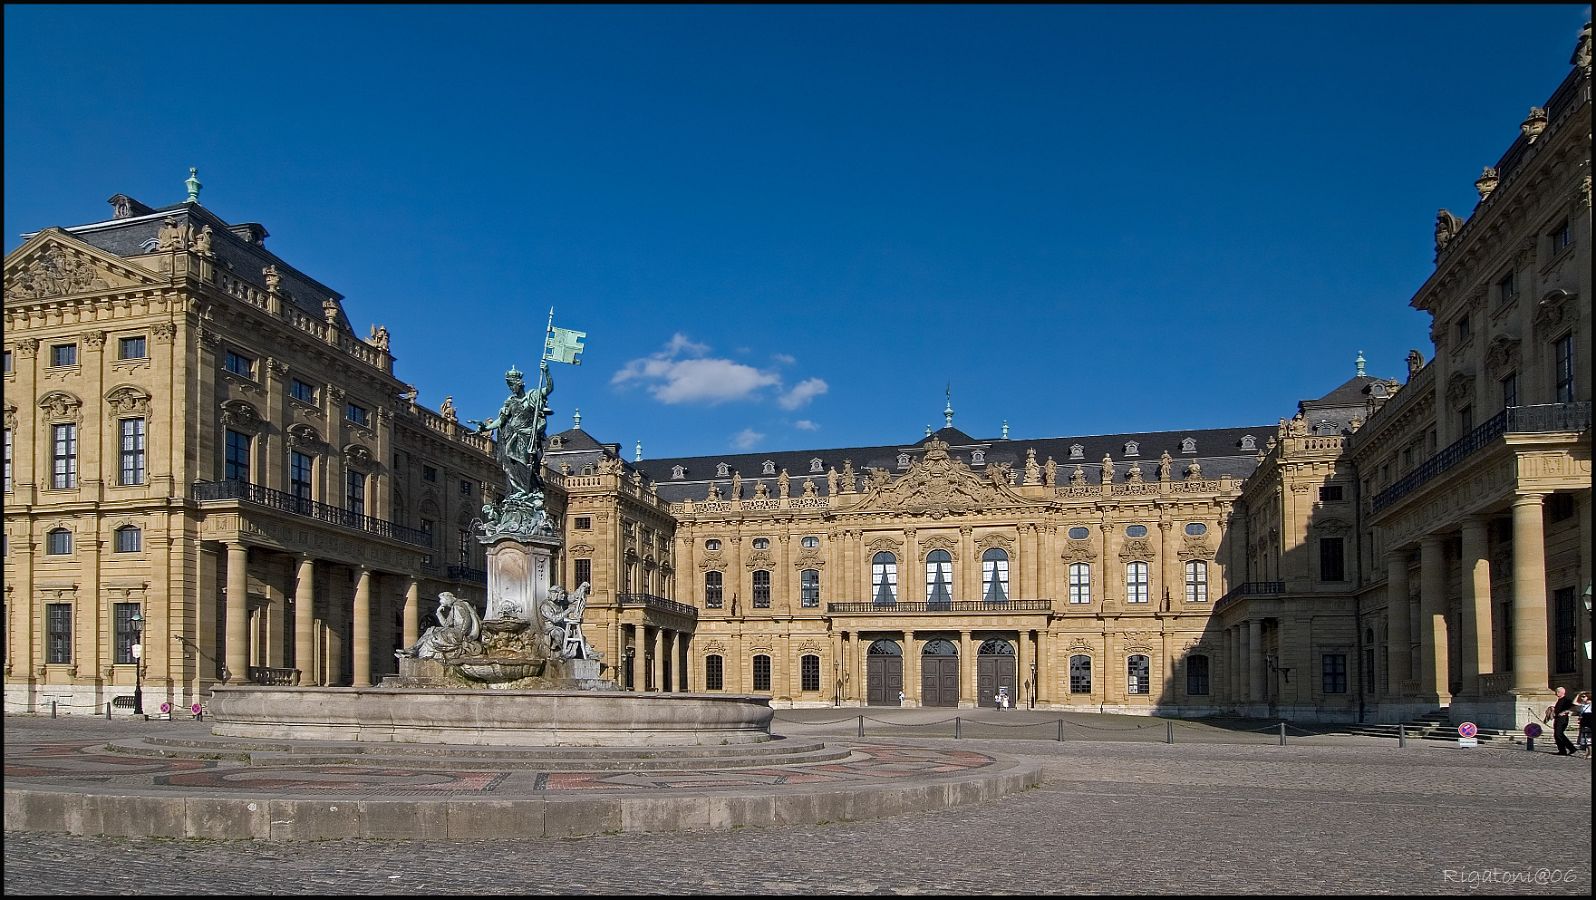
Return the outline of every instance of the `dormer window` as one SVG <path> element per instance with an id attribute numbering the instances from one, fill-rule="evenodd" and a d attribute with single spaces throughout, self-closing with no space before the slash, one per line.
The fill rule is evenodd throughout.
<path id="1" fill-rule="evenodd" d="M 1256 451 L 1256 438 L 1251 435 L 1244 435 L 1240 441 L 1240 449 L 1244 451 Z"/>
<path id="2" fill-rule="evenodd" d="M 905 452 L 906 453 L 900 453 L 897 458 L 897 464 L 898 468 L 907 468 L 910 463 L 910 458 L 909 454 Z"/>
<path id="3" fill-rule="evenodd" d="M 776 466 L 773 460 L 765 460 L 762 465 L 762 473 L 766 475 L 772 475 L 776 474 Z"/>
<path id="4" fill-rule="evenodd" d="M 977 449 L 972 451 L 971 456 L 971 465 L 983 465 L 986 463 L 984 450 Z"/>
<path id="5" fill-rule="evenodd" d="M 729 465 L 724 463 L 717 464 L 716 471 L 718 477 L 725 477 L 730 474 Z"/>
<path id="6" fill-rule="evenodd" d="M 563 442 L 563 438 L 557 435 L 549 438 L 549 450 L 556 450 L 561 449 Z"/>
<path id="7" fill-rule="evenodd" d="M 1195 438 L 1187 437 L 1181 441 L 1181 453 L 1195 453 L 1197 448 Z"/>
<path id="8" fill-rule="evenodd" d="M 814 473 L 819 473 L 823 472 L 823 463 L 821 459 L 817 458 L 813 458 L 810 462 L 809 472 Z"/>
<path id="9" fill-rule="evenodd" d="M 1333 436 L 1338 434 L 1339 430 L 1335 424 L 1327 420 L 1320 420 L 1314 424 L 1314 434 L 1320 436 Z"/>
<path id="10" fill-rule="evenodd" d="M 1123 455 L 1127 457 L 1134 457 L 1139 455 L 1139 446 L 1137 441 L 1129 441 L 1124 444 L 1124 450 Z"/>
<path id="11" fill-rule="evenodd" d="M 1077 444 L 1073 444 L 1070 448 L 1069 460 L 1079 460 L 1084 459 L 1084 449 L 1083 445 Z"/>

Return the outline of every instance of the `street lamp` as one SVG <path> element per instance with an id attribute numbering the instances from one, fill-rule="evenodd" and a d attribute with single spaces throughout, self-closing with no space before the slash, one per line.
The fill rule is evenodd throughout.
<path id="1" fill-rule="evenodd" d="M 134 630 L 134 641 L 131 650 L 135 666 L 134 714 L 142 716 L 144 712 L 142 701 L 142 630 L 144 619 L 140 609 L 135 608 L 130 619 Z"/>

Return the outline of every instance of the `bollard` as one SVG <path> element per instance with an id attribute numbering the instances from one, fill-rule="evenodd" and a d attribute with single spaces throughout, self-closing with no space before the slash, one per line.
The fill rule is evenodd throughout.
<path id="1" fill-rule="evenodd" d="M 958 740 L 961 736 L 961 718 L 956 715 L 955 720 L 954 738 Z"/>
<path id="2" fill-rule="evenodd" d="M 1174 742 L 1173 722 L 1166 722 L 1166 743 L 1172 745 Z"/>
<path id="3" fill-rule="evenodd" d="M 857 736 L 861 738 L 865 737 L 864 726 L 864 718 L 861 713 L 858 717 L 858 723 Z"/>
<path id="4" fill-rule="evenodd" d="M 1399 743 L 1399 748 L 1406 748 L 1406 742 L 1405 723 L 1399 723 L 1399 729 L 1398 733 Z"/>
<path id="5" fill-rule="evenodd" d="M 1061 718 L 1057 724 L 1057 741 L 1062 742 L 1064 735 L 1064 727 L 1065 721 Z"/>
<path id="6" fill-rule="evenodd" d="M 1286 742 L 1286 725 L 1283 721 L 1279 723 L 1279 746 L 1285 746 Z"/>
<path id="7" fill-rule="evenodd" d="M 107 721 L 110 721 L 112 717 L 112 702 L 106 702 L 105 717 Z"/>
<path id="8" fill-rule="evenodd" d="M 51 702 L 51 718 L 54 719 L 57 717 L 57 701 L 53 700 Z"/>

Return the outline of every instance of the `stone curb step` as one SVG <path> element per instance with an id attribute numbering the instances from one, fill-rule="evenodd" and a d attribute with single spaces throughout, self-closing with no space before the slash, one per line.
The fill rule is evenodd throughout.
<path id="1" fill-rule="evenodd" d="M 562 746 L 461 745 L 457 744 L 338 741 L 290 741 L 221 737 L 188 738 L 148 735 L 137 738 L 140 743 L 154 747 L 217 749 L 226 748 L 244 752 L 398 754 L 421 758 L 434 757 L 499 759 L 542 754 L 573 758 L 609 758 L 618 754 L 633 755 L 649 754 L 654 759 L 764 756 L 811 751 L 825 745 L 820 742 L 807 742 L 778 737 L 766 742 L 719 745 L 668 745 L 621 748 L 598 746 Z"/>

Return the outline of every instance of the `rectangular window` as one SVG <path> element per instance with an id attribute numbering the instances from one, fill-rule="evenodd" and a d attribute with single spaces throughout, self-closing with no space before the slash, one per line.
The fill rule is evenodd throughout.
<path id="1" fill-rule="evenodd" d="M 302 512 L 309 509 L 308 505 L 314 498 L 313 478 L 314 461 L 311 455 L 293 450 L 290 455 L 290 493 L 296 502 L 297 509 Z"/>
<path id="2" fill-rule="evenodd" d="M 312 384 L 296 378 L 291 382 L 291 395 L 293 399 L 312 405 L 317 403 L 317 388 Z"/>
<path id="3" fill-rule="evenodd" d="M 1347 672 L 1346 655 L 1339 653 L 1333 654 L 1327 653 L 1322 656 L 1322 693 L 1327 694 L 1343 694 L 1347 692 Z"/>
<path id="4" fill-rule="evenodd" d="M 224 451 L 224 480 L 248 482 L 250 480 L 251 468 L 250 461 L 251 437 L 247 434 L 230 429 L 226 431 Z"/>
<path id="5" fill-rule="evenodd" d="M 8 375 L 14 371 L 13 352 L 6 349 L 3 353 L 3 372 Z"/>
<path id="6" fill-rule="evenodd" d="M 1497 281 L 1498 303 L 1507 303 L 1516 299 L 1518 294 L 1516 272 L 1509 271 Z"/>
<path id="7" fill-rule="evenodd" d="M 753 593 L 753 607 L 762 609 L 769 608 L 771 604 L 771 574 L 769 570 L 759 570 L 754 572 L 752 577 Z"/>
<path id="8" fill-rule="evenodd" d="M 705 604 L 707 608 L 721 608 L 723 604 L 723 573 L 716 571 L 707 571 L 704 577 Z"/>
<path id="9" fill-rule="evenodd" d="M 1126 601 L 1132 603 L 1149 603 L 1148 563 L 1144 562 L 1132 562 L 1126 566 Z"/>
<path id="10" fill-rule="evenodd" d="M 820 658 L 815 655 L 804 655 L 801 659 L 801 690 L 808 692 L 815 692 L 820 690 Z"/>
<path id="11" fill-rule="evenodd" d="M 370 411 L 362 405 L 351 402 L 346 404 L 346 419 L 351 422 L 358 425 L 369 427 L 370 421 Z"/>
<path id="12" fill-rule="evenodd" d="M 47 533 L 46 537 L 45 554 L 50 555 L 68 555 L 72 553 L 72 532 L 64 528 L 57 528 Z"/>
<path id="13" fill-rule="evenodd" d="M 118 553 L 137 553 L 141 551 L 142 533 L 140 527 L 129 525 L 114 530 L 114 550 Z"/>
<path id="14" fill-rule="evenodd" d="M 138 603 L 115 603 L 113 609 L 115 637 L 115 664 L 128 665 L 136 662 L 132 646 L 140 641 L 138 624 L 133 621 L 134 613 L 140 608 Z"/>
<path id="15" fill-rule="evenodd" d="M 145 483 L 146 438 L 144 417 L 120 419 L 119 423 L 120 449 L 119 484 L 124 485 L 137 485 Z"/>
<path id="16" fill-rule="evenodd" d="M 3 446 L 4 456 L 4 480 L 3 484 L 5 492 L 11 492 L 13 484 L 13 431 L 7 427 L 4 431 L 4 442 Z"/>
<path id="17" fill-rule="evenodd" d="M 1474 414 L 1472 404 L 1463 406 L 1458 412 L 1459 432 L 1459 436 L 1465 436 L 1474 430 Z"/>
<path id="18" fill-rule="evenodd" d="M 760 654 L 753 657 L 753 690 L 767 692 L 771 691 L 771 658 L 767 655 Z"/>
<path id="19" fill-rule="evenodd" d="M 1518 378 L 1516 372 L 1509 374 L 1500 381 L 1504 409 L 1518 406 Z"/>
<path id="20" fill-rule="evenodd" d="M 591 517 L 583 516 L 574 517 L 573 528 L 576 530 L 590 530 L 592 527 L 592 521 Z"/>
<path id="21" fill-rule="evenodd" d="M 1205 655 L 1190 656 L 1186 661 L 1187 691 L 1188 696 L 1200 696 L 1209 694 L 1210 675 L 1209 670 L 1209 658 Z"/>
<path id="22" fill-rule="evenodd" d="M 1556 255 L 1572 243 L 1572 234 L 1570 220 L 1565 219 L 1553 228 L 1549 235 L 1551 243 L 1551 254 Z"/>
<path id="23" fill-rule="evenodd" d="M 1557 340 L 1555 344 L 1555 388 L 1554 392 L 1555 402 L 1562 403 L 1573 403 L 1575 398 L 1574 367 L 1575 363 L 1574 342 L 1573 334 L 1571 333 Z"/>
<path id="24" fill-rule="evenodd" d="M 1208 583 L 1207 562 L 1198 560 L 1187 562 L 1185 567 L 1186 585 L 1186 601 L 1191 602 L 1206 602 L 1208 598 Z"/>
<path id="25" fill-rule="evenodd" d="M 573 559 L 573 585 L 580 587 L 583 583 L 592 584 L 592 560 L 588 558 Z"/>
<path id="26" fill-rule="evenodd" d="M 467 479 L 460 479 L 459 484 L 459 491 L 461 496 L 470 496 L 472 492 L 473 484 L 471 480 Z"/>
<path id="27" fill-rule="evenodd" d="M 815 569 L 806 569 L 801 571 L 800 584 L 801 607 L 806 608 L 818 608 L 820 599 L 820 571 Z"/>
<path id="28" fill-rule="evenodd" d="M 225 370 L 236 375 L 253 380 L 255 376 L 255 362 L 253 358 L 228 349 L 225 354 L 224 361 Z"/>
<path id="29" fill-rule="evenodd" d="M 471 539 L 471 532 L 467 529 L 461 529 L 457 531 L 458 546 L 458 555 L 459 565 L 463 567 L 469 567 L 472 560 L 471 553 L 472 544 Z"/>
<path id="30" fill-rule="evenodd" d="M 1073 604 L 1087 604 L 1091 602 L 1091 590 L 1090 567 L 1085 563 L 1074 563 L 1069 566 L 1069 602 Z"/>
<path id="31" fill-rule="evenodd" d="M 361 472 L 352 470 L 346 470 L 345 476 L 345 509 L 356 516 L 364 516 L 366 501 L 366 474 Z"/>
<path id="32" fill-rule="evenodd" d="M 1091 657 L 1084 655 L 1074 655 L 1070 657 L 1069 672 L 1070 693 L 1089 694 L 1092 690 L 1092 674 Z"/>
<path id="33" fill-rule="evenodd" d="M 711 691 L 719 691 L 724 689 L 723 656 L 711 654 L 705 658 L 705 689 Z"/>
<path id="34" fill-rule="evenodd" d="M 436 483 L 438 479 L 438 470 L 434 466 L 422 464 L 422 476 L 424 481 Z"/>
<path id="35" fill-rule="evenodd" d="M 50 357 L 52 367 L 64 367 L 77 365 L 77 348 L 75 344 L 52 345 Z"/>
<path id="36" fill-rule="evenodd" d="M 1127 693 L 1133 695 L 1143 695 L 1150 694 L 1150 659 L 1147 655 L 1137 654 L 1129 657 L 1127 664 Z"/>
<path id="37" fill-rule="evenodd" d="M 1345 581 L 1344 550 L 1344 539 L 1340 537 L 1325 537 L 1319 539 L 1320 559 L 1320 581 L 1324 582 L 1339 581 Z"/>
<path id="38" fill-rule="evenodd" d="M 68 603 L 53 603 L 45 605 L 46 629 L 46 662 L 52 664 L 64 664 L 72 662 L 72 605 Z"/>
<path id="39" fill-rule="evenodd" d="M 124 337 L 119 339 L 118 348 L 118 358 L 124 360 L 148 358 L 146 336 L 141 336 Z"/>
<path id="40" fill-rule="evenodd" d="M 1553 618 L 1554 636 L 1553 647 L 1554 669 L 1555 673 L 1569 673 L 1577 670 L 1577 623 L 1575 609 L 1575 590 L 1571 587 L 1555 589 L 1553 599 Z"/>
<path id="41" fill-rule="evenodd" d="M 52 426 L 52 487 L 58 489 L 76 488 L 77 476 L 77 437 L 75 424 L 62 424 Z"/>
<path id="42" fill-rule="evenodd" d="M 1319 492 L 1319 498 L 1321 502 L 1340 502 L 1344 501 L 1344 486 L 1340 485 L 1325 485 L 1320 487 Z"/>
<path id="43" fill-rule="evenodd" d="M 1469 315 L 1465 315 L 1458 320 L 1456 327 L 1457 340 L 1461 343 L 1467 341 L 1471 335 L 1471 321 Z"/>

